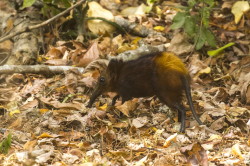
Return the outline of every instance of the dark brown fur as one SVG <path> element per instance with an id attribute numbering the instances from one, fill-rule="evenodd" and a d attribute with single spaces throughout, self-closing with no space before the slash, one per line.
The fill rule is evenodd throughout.
<path id="1" fill-rule="evenodd" d="M 183 92 L 185 91 L 189 104 L 195 118 L 199 124 L 202 124 L 194 110 L 190 90 L 190 77 L 184 65 L 181 60 L 171 53 L 157 53 L 159 54 L 154 54 L 143 56 L 137 59 L 131 61 L 123 62 L 122 60 L 118 60 L 114 59 L 110 61 L 107 67 L 106 71 L 103 72 L 100 77 L 96 88 L 91 98 L 88 106 L 91 107 L 94 101 L 98 96 L 104 92 L 116 92 L 122 99 L 122 103 L 135 97 L 142 97 L 157 96 L 160 100 L 171 108 L 178 110 L 179 121 L 181 121 L 181 127 L 180 131 L 184 133 L 185 127 L 185 122 L 186 114 L 185 109 L 182 104 L 182 100 Z M 118 97 L 116 97 L 111 104 L 113 104 Z"/>

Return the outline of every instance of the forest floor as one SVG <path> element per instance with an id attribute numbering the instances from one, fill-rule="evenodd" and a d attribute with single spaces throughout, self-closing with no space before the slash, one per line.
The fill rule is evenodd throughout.
<path id="1" fill-rule="evenodd" d="M 179 133 L 180 124 L 177 118 L 177 112 L 168 108 L 155 97 L 143 98 L 135 98 L 122 104 L 119 98 L 114 106 L 110 106 L 114 93 L 106 93 L 97 98 L 91 109 L 86 107 L 100 74 L 98 70 L 94 69 L 84 73 L 77 71 L 71 70 L 61 74 L 53 75 L 25 73 L 4 74 L 0 75 L 0 127 L 0 165 L 51 165 L 55 166 L 64 165 L 79 165 L 83 166 L 102 165 L 133 165 L 137 166 L 152 165 L 162 166 L 175 165 L 250 165 L 250 65 L 250 11 L 246 11 L 236 24 L 235 16 L 231 11 L 236 1 L 224 1 L 216 2 L 209 19 L 209 27 L 216 40 L 216 47 L 210 47 L 206 42 L 203 48 L 198 51 L 194 49 L 195 45 L 180 29 L 174 30 L 170 28 L 173 22 L 173 18 L 178 10 L 175 6 L 180 4 L 174 1 L 158 2 L 149 14 L 145 14 L 142 6 L 142 2 L 137 0 L 117 3 L 113 0 L 99 2 L 105 9 L 98 11 L 105 16 L 108 11 L 114 15 L 119 15 L 121 9 L 126 9 L 130 3 L 137 7 L 128 9 L 126 19 L 137 24 L 164 35 L 148 35 L 144 37 L 116 32 L 111 32 L 110 27 L 102 23 L 97 25 L 89 23 L 87 28 L 94 33 L 107 28 L 107 32 L 114 35 L 102 35 L 95 39 L 89 39 L 87 45 L 73 40 L 67 41 L 62 39 L 53 44 L 48 44 L 46 52 L 37 58 L 38 63 L 50 65 L 67 64 L 80 67 L 86 67 L 89 62 L 102 58 L 107 58 L 107 55 L 114 56 L 126 51 L 139 48 L 141 39 L 146 44 L 155 46 L 163 44 L 170 45 L 167 50 L 176 53 L 186 65 L 192 78 L 192 96 L 195 109 L 204 125 L 198 125 L 191 112 L 184 96 L 184 104 L 187 109 L 186 128 L 185 133 Z M 213 56 L 209 56 L 207 51 L 215 50 L 224 46 L 230 43 L 234 44 Z M 54 35 L 45 34 L 47 39 Z M 57 33 L 61 33 L 57 28 Z"/>

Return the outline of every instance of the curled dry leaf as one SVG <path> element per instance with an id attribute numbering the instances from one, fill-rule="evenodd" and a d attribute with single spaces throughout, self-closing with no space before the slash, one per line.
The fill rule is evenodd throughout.
<path id="1" fill-rule="evenodd" d="M 188 137 L 188 136 L 182 134 L 178 134 L 177 137 L 177 142 L 181 143 L 182 144 L 191 144 L 192 142 Z"/>
<path id="2" fill-rule="evenodd" d="M 93 149 L 91 150 L 86 152 L 86 156 L 88 157 L 90 161 L 98 161 L 96 162 L 101 161 L 102 161 L 102 159 L 100 155 L 100 151 L 97 149 Z"/>
<path id="3" fill-rule="evenodd" d="M 245 12 L 246 12 L 250 9 L 249 4 L 249 2 L 247 1 L 237 1 L 232 7 L 231 13 L 232 12 L 234 14 L 235 18 L 235 23 L 238 24 L 244 13 Z"/>
<path id="4" fill-rule="evenodd" d="M 217 102 L 221 102 L 221 101 L 225 102 L 228 101 L 229 93 L 228 95 L 228 90 L 225 88 L 219 87 L 216 87 L 212 88 L 209 90 L 207 92 L 214 96 L 214 97 Z"/>
<path id="5" fill-rule="evenodd" d="M 85 67 L 91 62 L 99 58 L 100 53 L 99 51 L 98 44 L 99 43 L 95 42 L 88 48 L 87 53 L 86 51 L 82 51 L 82 49 L 75 50 L 75 51 L 72 56 L 72 57 L 71 61 L 72 59 L 73 64 L 79 67 Z"/>
<path id="6" fill-rule="evenodd" d="M 116 123 L 112 125 L 114 128 L 127 128 L 128 127 L 128 123 L 126 122 L 118 122 L 120 123 Z"/>
<path id="7" fill-rule="evenodd" d="M 229 125 L 225 122 L 225 117 L 222 117 L 216 120 L 211 124 L 210 128 L 214 130 L 219 130 Z"/>
<path id="8" fill-rule="evenodd" d="M 50 59 L 52 60 L 48 60 L 44 63 L 47 65 L 56 66 L 66 66 L 68 62 L 67 61 L 66 59 Z"/>
<path id="9" fill-rule="evenodd" d="M 42 154 L 38 156 L 37 156 L 35 161 L 39 164 L 47 163 L 49 159 L 50 160 L 51 160 L 54 153 L 53 150 L 49 150 L 51 151 Z"/>
<path id="10" fill-rule="evenodd" d="M 137 99 L 135 99 L 127 101 L 123 104 L 115 107 L 125 115 L 128 117 L 129 117 L 129 113 L 132 111 L 134 111 L 137 107 L 138 106 Z"/>
<path id="11" fill-rule="evenodd" d="M 69 93 L 73 94 L 76 92 L 74 91 L 77 86 L 78 80 L 77 81 L 78 76 L 77 78 L 78 75 L 72 71 L 69 71 L 65 73 L 65 78 L 63 82 L 62 87 L 66 86 L 67 89 Z"/>
<path id="12" fill-rule="evenodd" d="M 208 142 L 203 143 L 202 146 L 205 150 L 209 150 L 209 151 L 213 150 L 216 145 L 221 143 L 222 141 L 223 143 L 223 140 L 221 136 L 220 135 L 212 134 L 208 140 L 206 141 Z"/>
<path id="13" fill-rule="evenodd" d="M 144 117 L 139 117 L 135 119 L 133 119 L 132 124 L 134 127 L 139 128 L 143 127 L 144 126 L 148 123 L 148 117 L 146 116 L 142 116 Z"/>
<path id="14" fill-rule="evenodd" d="M 153 114 L 152 121 L 152 122 L 154 125 L 161 124 L 162 123 L 167 124 L 171 121 L 170 120 L 166 115 L 165 113 L 155 113 L 157 114 Z"/>
<path id="15" fill-rule="evenodd" d="M 250 110 L 246 109 L 248 108 L 238 107 L 230 107 L 228 111 L 226 112 L 228 116 L 233 117 L 242 117 L 244 114 L 249 115 L 250 115 Z"/>
<path id="16" fill-rule="evenodd" d="M 56 100 L 54 100 L 50 98 L 41 97 L 40 99 L 39 97 L 40 101 L 44 102 L 44 103 L 52 106 L 56 108 L 62 108 L 75 109 L 81 111 L 86 111 L 86 108 L 84 104 L 75 102 L 73 103 L 62 103 Z"/>
<path id="17" fill-rule="evenodd" d="M 89 7 L 88 13 L 88 17 L 101 17 L 106 19 L 113 22 L 114 18 L 113 14 L 109 11 L 105 9 L 98 3 L 94 1 L 92 1 L 88 3 Z M 98 19 L 94 20 L 89 20 L 88 23 L 88 27 L 90 31 L 96 34 L 104 34 L 108 33 L 108 34 L 112 33 L 115 29 L 113 26 L 101 20 L 97 20 Z"/>
<path id="18" fill-rule="evenodd" d="M 189 138 L 194 138 L 198 140 L 203 140 L 207 138 L 207 133 L 204 127 L 202 126 L 194 126 L 194 127 L 186 129 L 186 133 Z"/>
<path id="19" fill-rule="evenodd" d="M 206 62 L 201 61 L 199 57 L 199 54 L 194 54 L 190 59 L 190 64 L 189 71 L 191 75 L 197 75 L 198 72 L 202 70 L 208 68 L 208 66 L 204 63 Z M 198 78 L 193 78 L 194 80 Z"/>
<path id="20" fill-rule="evenodd" d="M 188 163 L 192 165 L 196 165 L 198 164 L 204 166 L 208 166 L 208 158 L 206 152 L 203 147 L 202 147 L 200 143 L 193 143 L 193 144 L 183 147 L 180 149 L 181 153 L 183 153 L 186 157 L 188 161 Z"/>
<path id="21" fill-rule="evenodd" d="M 60 59 L 62 58 L 64 54 L 67 49 L 65 46 L 53 47 L 51 46 L 49 50 L 45 56 L 47 60 L 48 58 L 49 60 L 53 59 Z"/>
<path id="22" fill-rule="evenodd" d="M 25 150 L 32 151 L 36 144 L 37 144 L 37 140 L 30 140 L 32 141 L 28 141 L 24 144 L 23 149 Z"/>
<path id="23" fill-rule="evenodd" d="M 187 37 L 186 37 L 182 34 L 181 33 L 177 33 L 177 35 L 176 33 L 170 43 L 170 45 L 168 49 L 168 51 L 174 52 L 174 53 L 178 55 L 182 54 L 186 54 L 192 51 L 194 47 L 192 44 L 187 41 Z"/>
<path id="24" fill-rule="evenodd" d="M 95 107 L 93 110 L 92 108 L 89 112 L 88 110 L 88 114 L 83 117 L 78 117 L 78 116 L 74 118 L 78 118 L 79 120 L 80 121 L 81 121 L 83 127 L 88 126 L 86 125 L 90 125 L 91 127 L 92 121 L 93 119 L 97 117 L 97 118 L 102 119 L 106 116 L 106 112 L 104 111 L 97 110 Z"/>
<path id="25" fill-rule="evenodd" d="M 79 139 L 85 136 L 85 134 L 81 132 L 74 131 L 64 132 L 62 131 L 58 134 L 63 137 L 67 140 L 74 140 Z"/>
<path id="26" fill-rule="evenodd" d="M 68 152 L 73 155 L 78 156 L 78 158 L 82 158 L 84 154 L 84 152 L 82 150 L 78 149 L 73 149 Z"/>
<path id="27" fill-rule="evenodd" d="M 10 129 L 15 129 L 16 130 L 22 126 L 23 126 L 23 119 L 20 117 L 19 117 L 7 127 Z"/>
<path id="28" fill-rule="evenodd" d="M 243 86 L 238 88 L 241 89 L 241 94 L 243 101 L 247 103 L 248 104 L 250 104 L 250 73 L 247 74 L 241 77 L 239 81 L 239 85 L 241 85 Z"/>
<path id="29" fill-rule="evenodd" d="M 123 16 L 128 16 L 126 17 L 131 16 L 137 17 L 136 16 L 138 17 L 145 16 L 147 10 L 147 6 L 143 4 L 139 5 L 141 6 L 135 7 L 129 7 L 122 10 L 121 13 Z"/>
<path id="30" fill-rule="evenodd" d="M 38 101 L 39 100 L 35 99 L 34 100 L 29 102 L 25 104 L 20 107 L 20 110 L 25 110 L 36 107 L 37 105 L 38 107 Z"/>
<path id="31" fill-rule="evenodd" d="M 168 147 L 170 146 L 172 142 L 176 142 L 177 134 L 178 133 L 176 133 L 172 135 L 167 138 L 167 139 L 163 145 L 163 147 L 167 148 Z"/>
<path id="32" fill-rule="evenodd" d="M 46 80 L 47 79 L 36 79 L 32 82 L 28 82 L 21 91 L 22 95 L 32 94 L 36 94 L 39 93 L 39 92 L 44 90 L 44 86 L 46 86 L 47 85 Z"/>
<path id="33" fill-rule="evenodd" d="M 62 156 L 62 159 L 65 163 L 70 164 L 74 164 L 77 159 L 78 161 L 79 157 L 78 156 L 66 153 L 65 152 Z"/>
<path id="34" fill-rule="evenodd" d="M 220 117 L 225 115 L 226 111 L 225 109 L 219 108 L 215 108 L 212 110 L 207 110 L 207 112 L 210 116 L 215 117 Z"/>
<path id="35" fill-rule="evenodd" d="M 24 75 L 19 73 L 15 73 L 6 78 L 6 82 L 9 83 L 17 84 L 18 85 L 23 82 L 25 81 Z"/>

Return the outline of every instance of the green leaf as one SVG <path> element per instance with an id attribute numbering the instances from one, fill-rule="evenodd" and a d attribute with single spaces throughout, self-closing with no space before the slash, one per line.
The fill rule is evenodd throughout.
<path id="1" fill-rule="evenodd" d="M 187 16 L 184 24 L 184 31 L 190 36 L 194 36 L 194 35 L 196 32 L 196 26 L 197 28 L 195 20 L 193 17 L 188 16 L 188 18 Z"/>
<path id="2" fill-rule="evenodd" d="M 43 7 L 41 11 L 44 16 L 49 17 L 56 15 L 61 12 L 61 11 L 53 6 L 50 6 L 44 3 Z"/>
<path id="3" fill-rule="evenodd" d="M 35 2 L 37 0 L 24 0 L 23 3 L 22 9 L 32 6 Z"/>
<path id="4" fill-rule="evenodd" d="M 197 41 L 196 44 L 195 49 L 196 47 L 196 51 L 197 50 L 201 49 L 204 45 L 206 41 L 206 37 L 204 32 L 202 31 L 204 30 L 201 30 L 200 35 L 199 35 L 195 37 L 195 41 Z"/>
<path id="5" fill-rule="evenodd" d="M 54 0 L 51 2 L 61 8 L 69 8 L 71 5 L 69 0 Z"/>
<path id="6" fill-rule="evenodd" d="M 216 45 L 215 37 L 214 37 L 213 33 L 209 30 L 205 28 L 203 29 L 205 30 L 203 30 L 206 37 L 206 40 L 207 42 L 210 46 L 215 47 Z"/>
<path id="7" fill-rule="evenodd" d="M 201 38 L 199 38 L 197 43 L 195 47 L 197 51 L 198 50 L 201 49 L 204 45 L 205 44 L 205 40 Z"/>
<path id="8" fill-rule="evenodd" d="M 209 26 L 209 22 L 210 12 L 210 8 L 206 7 L 204 7 L 201 11 L 202 21 L 205 27 L 208 28 Z"/>
<path id="9" fill-rule="evenodd" d="M 211 7 L 213 7 L 214 3 L 214 0 L 205 0 L 203 1 Z"/>
<path id="10" fill-rule="evenodd" d="M 191 8 L 193 8 L 193 6 L 195 6 L 197 2 L 195 1 L 197 0 L 189 0 L 188 2 L 188 6 Z"/>
<path id="11" fill-rule="evenodd" d="M 173 23 L 170 27 L 172 28 L 170 29 L 176 29 L 180 28 L 184 25 L 186 17 L 187 17 L 187 14 L 184 12 L 178 12 L 173 19 Z"/>
<path id="12" fill-rule="evenodd" d="M 0 144 L 0 153 L 2 153 L 7 154 L 9 149 L 11 146 L 11 142 L 12 138 L 11 134 L 8 134 L 7 138 L 4 139 Z"/>
<path id="13" fill-rule="evenodd" d="M 236 44 L 232 42 L 229 43 L 222 47 L 215 50 L 208 51 L 207 54 L 212 57 L 218 55 L 219 54 L 225 49 L 234 45 Z"/>
<path id="14" fill-rule="evenodd" d="M 156 2 L 158 1 L 156 0 L 147 0 L 147 4 L 150 5 L 152 5 Z"/>

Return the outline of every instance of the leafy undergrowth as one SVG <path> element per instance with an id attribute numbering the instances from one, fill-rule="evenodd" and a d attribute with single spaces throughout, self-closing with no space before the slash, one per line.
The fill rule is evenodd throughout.
<path id="1" fill-rule="evenodd" d="M 214 20 L 210 23 L 214 25 L 213 30 L 223 42 L 220 46 L 237 40 L 236 44 L 216 57 L 209 57 L 204 53 L 200 52 L 190 53 L 190 49 L 193 45 L 184 40 L 177 42 L 184 37 L 181 33 L 174 33 L 167 27 L 164 32 L 172 35 L 171 40 L 162 36 L 149 36 L 144 40 L 152 45 L 171 43 L 171 50 L 179 53 L 186 62 L 193 79 L 192 88 L 192 95 L 196 111 L 200 115 L 200 119 L 209 129 L 203 125 L 199 126 L 193 117 L 187 104 L 186 133 L 178 133 L 180 125 L 177 121 L 177 113 L 161 103 L 156 97 L 133 99 L 122 104 L 118 99 L 115 106 L 110 106 L 111 99 L 116 94 L 108 93 L 99 97 L 92 108 L 86 107 L 99 74 L 97 70 L 92 71 L 82 74 L 76 71 L 72 71 L 59 75 L 49 76 L 33 74 L 22 74 L 2 75 L 0 79 L 0 101 L 2 105 L 0 109 L 0 123 L 1 127 L 0 138 L 4 138 L 0 145 L 1 149 L 0 162 L 3 165 L 98 165 L 155 165 L 159 166 L 168 165 L 250 165 L 250 140 L 249 136 L 250 120 L 250 81 L 249 68 L 250 59 L 249 55 L 243 56 L 249 53 L 249 36 L 243 33 L 250 30 L 244 26 L 244 21 L 239 25 L 234 25 L 233 15 L 229 14 L 227 9 L 231 7 L 229 3 L 223 3 L 225 11 L 214 14 Z M 102 58 L 104 54 L 112 53 L 116 55 L 121 52 L 138 47 L 137 38 L 128 35 L 124 37 L 118 35 L 113 38 L 107 37 L 101 37 L 87 48 L 75 41 L 67 42 L 58 42 L 56 46 L 49 49 L 47 54 L 40 57 L 47 60 L 46 64 L 68 64 L 63 55 L 70 55 L 71 63 L 78 66 L 84 66 L 95 59 Z M 177 12 L 170 13 L 174 9 L 164 6 L 164 18 L 144 17 L 137 17 L 148 29 L 160 24 L 164 26 L 170 25 L 167 20 Z M 7 147 L 12 139 L 10 149 L 6 152 Z M 250 24 L 246 18 L 246 24 Z M 71 45 L 70 49 L 67 45 Z"/>

